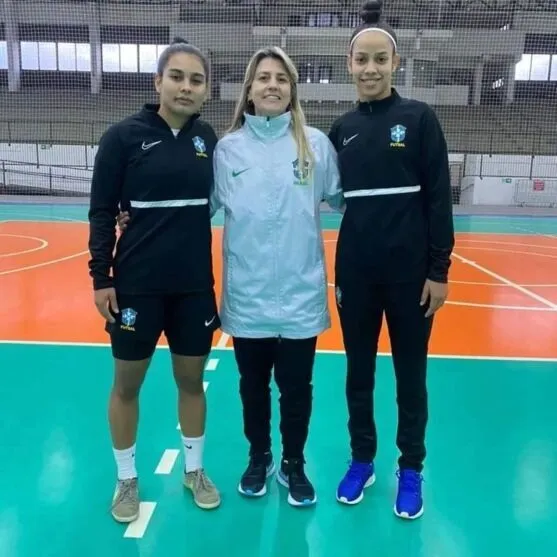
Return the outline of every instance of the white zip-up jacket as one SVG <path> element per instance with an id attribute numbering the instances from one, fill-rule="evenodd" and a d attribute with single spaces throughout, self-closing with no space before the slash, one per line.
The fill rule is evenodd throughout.
<path id="1" fill-rule="evenodd" d="M 327 297 L 328 284 L 320 219 L 320 204 L 326 200 L 332 208 L 340 209 L 344 203 L 339 177 L 336 152 L 327 136 L 315 128 L 305 127 L 315 161 L 312 176 L 308 176 L 298 163 L 296 145 L 291 127 L 291 113 L 287 112 L 281 116 L 269 118 L 246 114 L 242 128 L 223 137 L 217 144 L 214 155 L 215 186 L 211 203 L 212 214 L 224 207 L 222 299 L 220 311 L 221 329 L 231 336 L 251 338 L 278 337 L 298 339 L 316 336 L 331 326 Z"/>

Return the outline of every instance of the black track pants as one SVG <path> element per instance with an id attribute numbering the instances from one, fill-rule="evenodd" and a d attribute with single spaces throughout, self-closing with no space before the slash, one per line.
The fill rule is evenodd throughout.
<path id="1" fill-rule="evenodd" d="M 312 379 L 317 337 L 299 340 L 270 338 L 260 339 L 233 338 L 235 356 L 240 374 L 240 393 L 243 407 L 244 433 L 250 445 L 250 454 L 263 453 L 271 449 L 271 407 L 270 388 L 271 372 L 274 367 L 275 378 L 280 394 L 280 428 L 283 446 L 283 457 L 287 459 L 302 458 L 308 434 L 313 394 Z"/>
<path id="2" fill-rule="evenodd" d="M 374 418 L 373 394 L 375 382 L 375 362 L 383 315 L 385 314 L 391 343 L 396 380 L 398 415 L 397 446 L 401 452 L 398 466 L 421 471 L 426 454 L 425 437 L 428 414 L 426 375 L 428 346 L 433 318 L 424 318 L 427 306 L 419 306 L 424 281 L 385 285 L 369 284 L 355 274 L 342 274 L 337 283 L 337 302 L 348 365 L 346 387 L 352 455 L 355 460 L 369 462 L 375 458 L 377 447 L 377 436 Z"/>

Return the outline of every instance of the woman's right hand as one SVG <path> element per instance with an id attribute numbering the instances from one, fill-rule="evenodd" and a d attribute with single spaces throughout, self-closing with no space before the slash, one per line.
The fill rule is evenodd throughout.
<path id="1" fill-rule="evenodd" d="M 129 213 L 127 212 L 120 212 L 117 217 L 117 222 L 118 228 L 122 231 L 124 231 L 127 227 L 127 225 L 130 219 Z"/>
<path id="2" fill-rule="evenodd" d="M 94 301 L 98 311 L 109 323 L 115 323 L 115 320 L 110 311 L 110 307 L 114 313 L 119 313 L 115 289 L 111 287 L 112 288 L 105 288 L 94 291 Z"/>

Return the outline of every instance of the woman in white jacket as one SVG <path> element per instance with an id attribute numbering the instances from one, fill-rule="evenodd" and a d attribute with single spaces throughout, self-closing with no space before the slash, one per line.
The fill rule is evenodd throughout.
<path id="1" fill-rule="evenodd" d="M 298 72 L 290 59 L 278 46 L 259 50 L 250 60 L 230 131 L 218 142 L 214 155 L 215 186 L 212 211 L 224 208 L 222 297 L 220 315 L 223 331 L 232 337 L 240 378 L 240 388 L 244 419 L 244 431 L 250 447 L 248 466 L 237 487 L 243 495 L 260 496 L 266 494 L 266 480 L 275 470 L 271 450 L 271 415 L 270 382 L 273 367 L 280 394 L 282 458 L 277 477 L 279 482 L 289 489 L 288 502 L 296 507 L 316 503 L 315 491 L 304 471 L 304 449 L 308 433 L 312 403 L 312 378 L 317 336 L 331 326 L 327 298 L 327 280 L 320 217 L 320 204 L 325 199 L 333 208 L 340 208 L 343 202 L 335 151 L 325 133 L 306 125 L 297 90 Z"/>

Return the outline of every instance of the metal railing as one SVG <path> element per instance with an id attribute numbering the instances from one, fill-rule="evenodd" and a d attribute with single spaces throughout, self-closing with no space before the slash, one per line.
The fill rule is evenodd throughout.
<path id="1" fill-rule="evenodd" d="M 40 165 L 9 161 L 0 161 L 0 194 L 7 195 L 40 195 L 74 197 L 88 197 L 90 193 L 90 187 L 92 170 L 87 168 L 56 165 Z"/>

